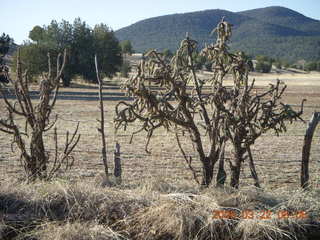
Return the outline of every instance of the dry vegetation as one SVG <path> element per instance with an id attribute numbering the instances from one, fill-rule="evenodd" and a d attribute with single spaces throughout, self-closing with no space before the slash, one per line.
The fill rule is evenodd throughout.
<path id="1" fill-rule="evenodd" d="M 180 182 L 173 185 L 160 179 L 145 182 L 134 188 L 124 186 L 120 188 L 103 188 L 84 182 L 71 184 L 60 180 L 47 183 L 40 182 L 32 185 L 17 184 L 12 178 L 1 183 L 0 200 L 1 209 L 5 214 L 1 216 L 2 220 L 1 229 L 2 239 L 12 239 L 18 233 L 18 239 L 50 239 L 54 240 L 73 239 L 197 239 L 292 239 L 304 239 L 303 236 L 317 236 L 314 227 L 319 218 L 319 191 L 307 192 L 287 190 L 280 188 L 271 192 L 248 188 L 238 190 L 209 188 L 201 193 L 188 182 Z M 233 211 L 237 213 L 252 210 L 255 215 L 253 219 L 247 219 L 238 215 L 233 219 L 219 219 L 214 217 L 217 210 Z M 286 210 L 292 214 L 288 220 L 279 219 L 278 212 Z M 270 219 L 260 219 L 264 211 L 271 210 Z M 307 217 L 303 219 L 293 214 L 298 211 L 305 211 Z"/>
<path id="2" fill-rule="evenodd" d="M 182 179 L 191 180 L 192 176 L 188 171 L 183 159 L 174 143 L 174 136 L 161 129 L 155 133 L 156 138 L 151 141 L 150 146 L 152 154 L 148 155 L 144 150 L 146 134 L 142 132 L 133 138 L 133 143 L 129 144 L 131 132 L 119 132 L 115 135 L 113 126 L 114 108 L 117 101 L 106 101 L 106 124 L 108 159 L 111 169 L 115 141 L 119 141 L 121 147 L 123 167 L 123 177 L 126 182 L 136 184 L 141 180 L 155 176 L 161 176 L 165 178 L 177 177 L 171 181 Z M 277 137 L 273 134 L 264 135 L 257 143 L 253 150 L 257 163 L 257 167 L 260 174 L 263 187 L 275 188 L 284 184 L 294 187 L 299 187 L 299 177 L 301 153 L 304 133 L 307 125 L 299 121 L 288 127 L 288 132 Z M 90 179 L 103 171 L 100 155 L 100 141 L 97 129 L 98 124 L 96 120 L 99 116 L 97 101 L 80 100 L 64 100 L 58 99 L 55 111 L 59 116 L 57 123 L 57 128 L 62 129 L 59 136 L 63 144 L 64 130 L 73 130 L 75 122 L 80 121 L 79 132 L 82 136 L 74 154 L 76 161 L 72 171 L 68 173 L 66 177 L 74 179 L 81 178 Z M 290 83 L 284 99 L 291 104 L 296 104 L 298 109 L 300 95 L 308 99 L 303 118 L 309 120 L 313 111 L 318 109 L 320 98 L 320 87 L 309 86 L 301 87 L 291 86 Z M 0 133 L 1 153 L 1 179 L 5 180 L 6 174 L 23 174 L 16 153 L 11 151 L 11 136 Z M 61 97 L 93 99 L 97 94 L 97 89 L 91 89 L 90 85 L 82 88 L 61 89 Z M 315 173 L 319 171 L 319 166 L 316 162 L 319 156 L 319 134 L 317 130 L 315 137 L 310 169 Z M 117 98 L 125 93 L 107 86 L 104 92 L 106 98 Z M 248 167 L 244 166 L 241 178 L 242 183 L 252 183 L 250 175 L 247 171 Z M 47 133 L 45 138 L 53 142 L 53 131 Z M 314 184 L 318 184 L 315 174 L 311 175 Z M 191 145 L 187 154 L 194 155 Z M 53 149 L 49 143 L 48 150 Z M 231 153 L 229 149 L 227 156 Z"/>
<path id="3" fill-rule="evenodd" d="M 108 158 L 111 170 L 114 143 L 118 141 L 121 145 L 123 168 L 123 184 L 117 187 L 109 188 L 100 187 L 103 180 L 103 166 L 100 157 L 100 144 L 96 127 L 99 114 L 96 101 L 90 101 L 98 95 L 96 87 L 85 85 L 62 90 L 60 95 L 64 100 L 58 99 L 55 111 L 60 117 L 57 123 L 58 130 L 73 129 L 75 121 L 80 121 L 79 132 L 83 136 L 74 152 L 76 162 L 71 172 L 59 175 L 57 180 L 47 183 L 24 184 L 16 176 L 24 177 L 17 156 L 11 149 L 9 136 L 0 134 L 1 156 L 1 188 L 0 193 L 1 233 L 3 239 L 11 239 L 18 233 L 18 239 L 166 239 L 302 239 L 304 235 L 317 240 L 316 229 L 309 224 L 319 224 L 320 213 L 319 200 L 319 188 L 320 180 L 317 174 L 319 170 L 319 131 L 316 132 L 311 158 L 311 177 L 313 190 L 309 192 L 299 191 L 300 162 L 303 136 L 306 125 L 300 122 L 295 123 L 288 128 L 288 132 L 277 137 L 272 134 L 265 135 L 258 141 L 253 150 L 263 190 L 252 188 L 253 181 L 245 163 L 241 175 L 241 188 L 237 192 L 228 188 L 218 189 L 210 188 L 201 192 L 194 183 L 190 173 L 173 142 L 174 136 L 160 130 L 155 133 L 156 137 L 150 143 L 151 155 L 146 154 L 144 150 L 146 134 L 141 133 L 134 137 L 133 143 L 129 144 L 130 134 L 123 132 L 114 133 L 113 127 L 114 107 L 119 97 L 124 98 L 123 93 L 114 86 L 106 86 L 104 92 L 107 99 L 106 103 Z M 309 86 L 297 86 L 288 80 L 289 87 L 284 98 L 289 104 L 298 104 L 302 96 L 308 99 L 303 118 L 309 119 L 313 111 L 318 109 L 320 87 L 312 84 L 315 80 L 311 79 Z M 211 219 L 216 209 L 243 211 L 252 209 L 261 214 L 261 210 L 270 210 L 275 214 L 268 220 L 238 218 L 233 220 L 219 219 Z M 305 211 L 308 217 L 303 219 L 293 217 L 288 220 L 278 219 L 278 210 Z M 53 139 L 52 132 L 47 132 L 46 139 Z M 191 145 L 188 154 L 194 155 Z M 267 78 L 261 80 L 263 86 Z M 50 141 L 47 148 L 51 150 Z"/>

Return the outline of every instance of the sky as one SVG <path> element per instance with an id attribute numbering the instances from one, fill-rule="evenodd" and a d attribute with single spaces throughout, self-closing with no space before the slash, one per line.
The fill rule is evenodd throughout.
<path id="1" fill-rule="evenodd" d="M 222 9 L 235 12 L 240 11 L 271 6 L 283 6 L 299 12 L 308 17 L 320 20 L 320 0 L 228 0 L 163 0 L 159 1 L 149 0 L 0 0 L 1 14 L 0 34 L 4 32 L 14 39 L 17 44 L 21 44 L 23 40 L 27 40 L 29 32 L 35 26 L 49 25 L 52 20 L 56 20 L 59 22 L 63 19 L 72 23 L 75 18 L 79 17 L 92 27 L 96 24 L 105 23 L 114 30 L 130 25 L 136 22 L 147 18 L 169 14 L 190 12 L 211 9 Z"/>

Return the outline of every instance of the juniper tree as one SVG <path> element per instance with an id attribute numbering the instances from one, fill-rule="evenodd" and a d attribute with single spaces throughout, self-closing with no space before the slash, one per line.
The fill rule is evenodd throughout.
<path id="1" fill-rule="evenodd" d="M 37 77 L 48 68 L 46 61 L 47 52 L 51 52 L 51 56 L 55 57 L 65 49 L 68 49 L 67 56 L 68 63 L 65 68 L 61 78 L 65 87 L 70 86 L 71 81 L 76 75 L 80 75 L 85 79 L 96 83 L 94 60 L 95 53 L 97 53 L 100 60 L 99 70 L 103 76 L 112 77 L 118 71 L 122 64 L 121 48 L 117 39 L 113 31 L 106 24 L 97 24 L 92 28 L 79 18 L 76 18 L 72 24 L 67 21 L 63 20 L 61 22 L 53 21 L 47 26 L 40 27 L 36 25 L 30 32 L 29 36 L 34 42 L 25 42 L 21 47 L 21 59 L 27 64 L 30 72 L 33 76 Z"/>

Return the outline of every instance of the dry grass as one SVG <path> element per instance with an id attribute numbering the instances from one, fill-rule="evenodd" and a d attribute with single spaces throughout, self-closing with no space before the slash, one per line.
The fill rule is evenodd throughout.
<path id="1" fill-rule="evenodd" d="M 44 224 L 36 231 L 32 234 L 28 234 L 33 236 L 31 237 L 35 237 L 39 240 L 123 240 L 128 239 L 123 236 L 115 232 L 111 228 L 100 225 L 96 223 L 87 223 L 75 222 L 73 223 L 67 223 L 62 225 L 57 223 L 50 223 Z"/>
<path id="2" fill-rule="evenodd" d="M 197 240 L 212 239 L 299 239 L 308 234 L 310 226 L 317 226 L 319 232 L 320 207 L 318 203 L 320 196 L 320 191 L 301 192 L 285 189 L 269 192 L 258 189 L 246 189 L 238 190 L 230 189 L 212 188 L 201 191 L 197 188 L 187 187 L 183 184 L 173 186 L 165 180 L 150 182 L 135 188 L 102 188 L 86 182 L 70 183 L 56 180 L 48 183 L 41 182 L 27 185 L 22 183 L 18 184 L 13 181 L 6 181 L 1 184 L 0 201 L 2 220 L 0 236 L 4 239 L 12 239 L 7 236 L 13 236 L 26 239 L 73 240 L 102 239 L 177 239 L 182 240 L 193 239 Z M 256 213 L 267 210 L 273 211 L 269 219 L 262 219 L 257 215 L 252 219 L 246 219 L 239 213 L 252 210 Z M 281 210 L 286 210 L 291 213 L 298 211 L 305 211 L 306 218 L 299 218 L 294 215 L 287 219 L 279 219 L 277 213 Z M 238 212 L 234 219 L 225 218 L 221 219 L 213 217 L 215 212 L 221 210 Z"/>
<path id="3" fill-rule="evenodd" d="M 311 72 L 309 73 L 301 71 L 296 71 L 292 69 L 290 72 L 290 70 L 286 71 L 285 70 L 277 72 L 267 73 L 263 73 L 251 72 L 249 75 L 249 79 L 251 82 L 254 78 L 256 80 L 255 84 L 257 85 L 255 86 L 267 86 L 271 83 L 276 83 L 276 79 L 279 79 L 283 81 L 289 86 L 297 86 L 301 87 L 306 86 L 320 86 L 320 73 L 318 72 Z M 233 83 L 232 76 L 227 75 L 224 82 L 225 84 L 230 85 Z M 205 71 L 199 75 L 203 78 L 209 77 L 213 74 L 210 72 L 205 72 Z"/>
<path id="4" fill-rule="evenodd" d="M 192 181 L 192 177 L 175 143 L 174 135 L 168 133 L 161 129 L 153 134 L 155 135 L 150 144 L 151 155 L 147 154 L 144 149 L 146 135 L 142 132 L 133 138 L 133 144 L 128 144 L 132 133 L 138 126 L 134 126 L 125 132 L 121 131 L 115 134 L 113 126 L 114 108 L 117 101 L 106 101 L 106 116 L 108 160 L 112 170 L 113 152 L 115 141 L 119 142 L 121 146 L 123 169 L 123 180 L 125 184 L 140 184 L 141 179 L 151 179 L 157 177 L 171 178 L 170 182 L 183 181 Z M 59 147 L 63 148 L 65 134 L 66 130 L 73 131 L 77 121 L 81 121 L 79 131 L 83 135 L 74 153 L 76 161 L 73 170 L 64 177 L 70 179 L 85 179 L 90 181 L 102 171 L 102 162 L 100 158 L 100 139 L 97 132 L 97 124 L 96 119 L 99 115 L 97 101 L 83 100 L 70 100 L 74 97 L 93 96 L 98 93 L 95 85 L 81 85 L 77 84 L 71 88 L 61 88 L 61 96 L 71 97 L 67 100 L 58 100 L 54 111 L 60 115 L 57 124 L 58 131 Z M 257 166 L 257 170 L 262 182 L 263 187 L 274 188 L 284 185 L 295 187 L 299 187 L 299 176 L 301 152 L 304 132 L 307 124 L 297 122 L 288 126 L 288 132 L 281 135 L 277 138 L 273 133 L 269 133 L 258 140 L 252 150 Z M 308 120 L 314 110 L 319 110 L 320 94 L 320 87 L 311 83 L 320 82 L 320 74 L 295 74 L 290 81 L 297 81 L 298 77 L 302 77 L 302 82 L 310 85 L 302 86 L 289 85 L 283 102 L 299 105 L 301 98 L 307 98 L 307 105 L 311 107 L 305 109 L 303 118 Z M 5 179 L 6 174 L 13 175 L 21 175 L 21 168 L 17 159 L 17 149 L 15 148 L 11 151 L 10 136 L 0 133 L 0 171 L 4 174 L 0 174 L 0 179 Z M 319 148 L 315 147 L 311 155 L 312 180 L 314 185 L 319 185 L 320 181 L 313 176 L 319 171 Z M 252 181 L 248 167 L 245 162 L 241 178 L 243 185 L 251 185 Z M 106 86 L 105 92 L 107 97 L 118 97 L 124 93 L 112 86 Z M 195 164 L 197 160 L 192 145 L 187 139 L 180 139 L 185 147 L 188 155 L 193 156 Z M 45 138 L 48 151 L 53 153 L 53 131 L 47 133 Z M 272 82 L 277 76 L 273 74 L 268 75 L 258 74 L 256 83 L 267 81 Z M 314 142 L 315 146 L 319 145 L 319 135 L 316 131 Z M 232 149 L 227 146 L 227 157 L 231 157 Z M 283 74 L 280 78 L 286 78 L 291 76 Z M 195 168 L 200 169 L 200 165 L 196 164 Z M 0 103 L 0 112 L 4 106 Z"/>

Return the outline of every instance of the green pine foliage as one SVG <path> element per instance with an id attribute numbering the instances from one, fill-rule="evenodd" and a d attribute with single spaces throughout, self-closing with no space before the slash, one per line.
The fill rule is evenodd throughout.
<path id="1" fill-rule="evenodd" d="M 130 55 L 134 53 L 134 50 L 133 50 L 131 42 L 129 40 L 125 40 L 120 42 L 121 50 L 123 54 L 127 54 Z"/>
<path id="2" fill-rule="evenodd" d="M 310 62 L 306 64 L 305 69 L 307 71 L 320 71 L 320 61 L 312 61 L 314 62 Z"/>
<path id="3" fill-rule="evenodd" d="M 274 61 L 273 59 L 266 56 L 262 56 L 260 55 L 256 57 L 257 62 L 256 64 L 255 71 L 264 73 L 268 73 L 270 72 L 272 68 L 272 64 Z"/>
<path id="4" fill-rule="evenodd" d="M 123 61 L 123 63 L 120 68 L 120 73 L 121 77 L 128 78 L 129 76 L 129 74 L 131 70 L 131 66 L 129 61 L 128 60 L 124 60 L 126 61 Z"/>
<path id="5" fill-rule="evenodd" d="M 72 24 L 62 19 L 60 23 L 54 20 L 47 26 L 36 26 L 29 32 L 29 38 L 33 41 L 26 41 L 20 48 L 22 61 L 28 64 L 24 67 L 29 69 L 29 73 L 31 77 L 36 77 L 48 68 L 47 57 L 48 52 L 55 58 L 58 53 L 66 49 L 68 54 L 67 62 L 62 79 L 63 79 L 64 86 L 68 86 L 73 78 L 79 75 L 91 82 L 97 82 L 96 77 L 94 61 L 95 54 L 97 54 L 100 71 L 104 76 L 112 77 L 115 73 L 119 71 L 122 63 L 122 59 L 121 48 L 118 41 L 113 32 L 106 24 L 99 24 L 92 28 L 79 18 L 76 18 Z M 14 63 L 12 68 L 15 68 Z"/>
<path id="6" fill-rule="evenodd" d="M 11 45 L 13 40 L 10 37 L 10 36 L 4 33 L 0 36 L 0 55 L 1 59 L 3 57 L 9 52 L 10 46 Z"/>

